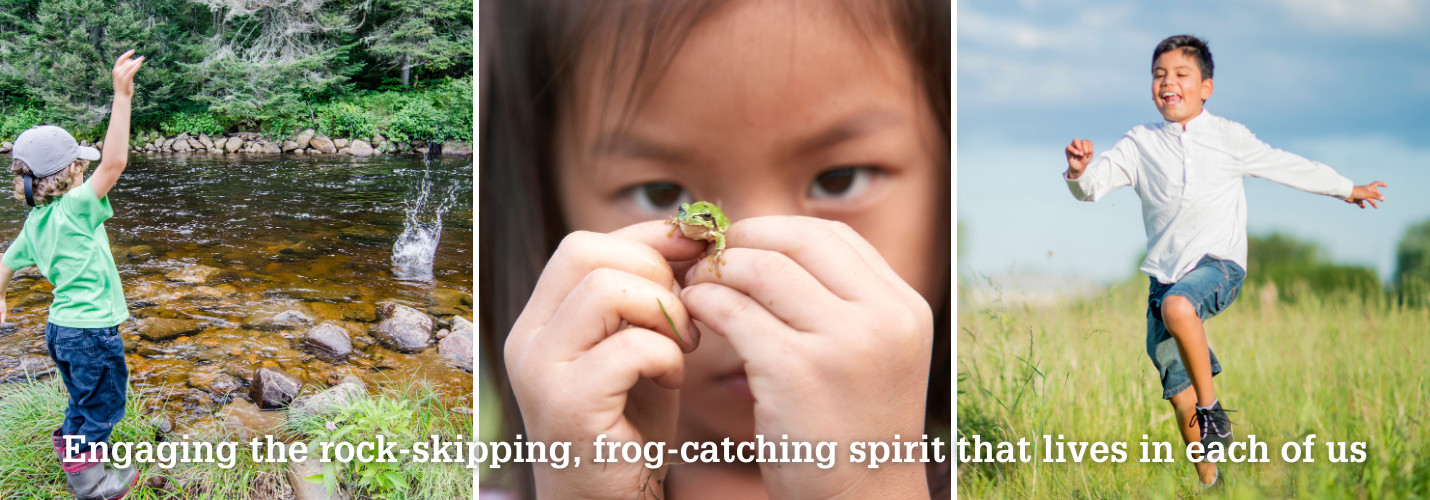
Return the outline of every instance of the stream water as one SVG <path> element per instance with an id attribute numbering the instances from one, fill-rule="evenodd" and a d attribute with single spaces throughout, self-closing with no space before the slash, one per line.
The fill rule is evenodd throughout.
<path id="1" fill-rule="evenodd" d="M 277 367 L 320 389 L 353 374 L 372 386 L 425 380 L 456 408 L 471 407 L 472 375 L 444 360 L 435 346 L 411 355 L 388 350 L 370 336 L 379 303 L 394 302 L 428 313 L 439 329 L 449 327 L 453 317 L 471 318 L 472 263 L 471 156 L 439 157 L 427 165 L 417 156 L 368 158 L 297 156 L 132 155 L 126 172 L 109 195 L 116 214 L 106 225 L 133 318 L 121 325 L 132 389 L 167 412 L 180 429 L 245 426 L 243 419 L 258 418 L 245 398 L 248 381 L 259 367 Z M 43 336 L 52 286 L 33 267 L 18 273 L 7 295 L 11 324 L 0 330 L 0 380 L 11 382 L 52 370 Z M 302 345 L 307 326 L 284 326 L 263 319 L 295 309 L 313 319 L 312 324 L 335 321 L 351 333 L 355 354 L 335 364 L 319 360 Z M 138 334 L 137 319 L 169 318 L 202 322 L 202 329 L 174 338 L 151 340 Z M 0 200 L 0 246 L 9 247 L 29 210 L 22 201 Z"/>

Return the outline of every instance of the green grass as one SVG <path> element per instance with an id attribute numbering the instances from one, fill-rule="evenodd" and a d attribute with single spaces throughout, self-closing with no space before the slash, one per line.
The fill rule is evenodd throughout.
<path id="1" fill-rule="evenodd" d="M 0 385 L 0 451 L 0 498 L 51 499 L 74 498 L 66 490 L 66 482 L 50 442 L 49 433 L 60 424 L 68 397 L 57 378 L 43 381 Z M 246 446 L 239 446 L 234 468 L 222 469 L 216 464 L 180 464 L 166 470 L 153 464 L 140 463 L 141 483 L 126 499 L 279 499 L 286 486 L 285 463 L 252 463 Z M 301 436 L 323 427 L 329 419 L 349 418 L 378 402 L 405 408 L 391 433 L 414 437 L 438 434 L 448 441 L 471 439 L 471 416 L 450 409 L 432 388 L 416 382 L 375 389 L 368 398 L 339 410 L 336 416 L 319 416 L 290 420 L 290 430 Z M 439 499 L 471 497 L 472 471 L 460 463 L 404 463 L 399 471 L 412 487 L 401 494 L 385 495 L 349 488 L 354 498 Z M 109 441 L 113 442 L 153 442 L 152 414 L 132 390 L 126 408 L 126 418 L 119 423 Z M 149 488 L 144 482 L 156 476 L 182 488 L 170 490 Z M 357 434 L 347 440 L 370 440 L 375 437 Z M 343 476 L 348 485 L 356 484 L 353 477 Z M 195 437 L 215 442 L 222 438 Z"/>
<path id="2" fill-rule="evenodd" d="M 1207 322 L 1208 337 L 1225 371 L 1214 379 L 1218 395 L 1230 413 L 1238 441 L 1252 434 L 1266 443 L 1270 462 L 1222 465 L 1227 488 L 1209 498 L 1430 498 L 1430 346 L 1430 309 L 1400 308 L 1379 296 L 1366 299 L 1349 295 L 1326 297 L 1304 295 L 1295 305 L 1260 296 L 1263 291 L 1249 287 L 1229 310 Z M 958 424 L 960 437 L 982 436 L 983 440 L 1041 442 L 1041 436 L 1062 434 L 1065 441 L 1126 442 L 1127 460 L 1122 463 L 1043 463 L 1041 447 L 1033 449 L 1030 463 L 960 463 L 958 482 L 959 498 L 1176 498 L 1199 493 L 1191 465 L 1185 461 L 1170 405 L 1161 399 L 1161 387 L 1145 351 L 1146 282 L 1136 282 L 1111 287 L 1095 298 L 1043 307 L 998 304 L 960 307 Z M 1359 463 L 1330 463 L 1326 442 L 1366 442 L 1366 461 Z M 1281 459 L 1281 445 L 1315 434 L 1314 463 L 1287 463 Z M 1171 442 L 1178 458 L 1175 463 L 1138 463 L 1144 434 L 1148 441 Z"/>

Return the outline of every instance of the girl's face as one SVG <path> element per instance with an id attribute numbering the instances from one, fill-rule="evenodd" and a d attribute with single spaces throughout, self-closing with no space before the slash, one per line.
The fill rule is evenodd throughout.
<path id="1" fill-rule="evenodd" d="M 588 48 L 577 71 L 578 88 L 558 127 L 558 188 L 571 229 L 609 231 L 638 222 L 671 217 L 683 201 L 715 201 L 733 221 L 761 215 L 805 215 L 845 222 L 873 244 L 899 275 L 934 305 L 942 302 L 947 291 L 948 207 L 947 148 L 907 52 L 884 33 L 854 26 L 840 6 L 826 2 L 730 2 L 694 25 L 678 54 L 623 124 L 626 91 L 634 71 L 609 71 L 611 49 Z M 687 381 L 682 390 L 682 439 L 752 438 L 752 402 L 747 391 L 732 390 L 725 375 L 744 365 L 719 335 L 704 335 L 699 349 L 687 356 Z"/>

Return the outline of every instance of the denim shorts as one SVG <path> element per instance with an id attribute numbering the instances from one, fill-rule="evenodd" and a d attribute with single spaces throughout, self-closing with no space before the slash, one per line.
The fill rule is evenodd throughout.
<path id="1" fill-rule="evenodd" d="M 1160 377 L 1164 399 L 1169 399 L 1191 386 L 1191 381 L 1185 368 L 1176 342 L 1162 321 L 1161 308 L 1163 300 L 1168 296 L 1177 295 L 1185 298 L 1193 305 L 1200 319 L 1204 322 L 1227 308 L 1238 297 L 1246 272 L 1235 262 L 1205 256 L 1191 272 L 1174 284 L 1162 284 L 1155 278 L 1150 279 L 1147 320 L 1147 352 Z M 1213 375 L 1220 373 L 1222 369 L 1214 353 L 1210 353 L 1210 361 Z"/>
<path id="2" fill-rule="evenodd" d="M 60 432 L 66 435 L 83 435 L 88 443 L 107 441 L 114 427 L 125 415 L 125 405 L 128 377 L 123 344 L 117 325 L 105 328 L 71 328 L 49 323 L 46 329 L 46 344 L 70 396 Z M 80 453 L 89 450 L 86 446 L 80 448 Z"/>

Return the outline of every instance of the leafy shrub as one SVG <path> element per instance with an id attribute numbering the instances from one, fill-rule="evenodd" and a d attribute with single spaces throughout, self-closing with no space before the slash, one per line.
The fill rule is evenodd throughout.
<path id="1" fill-rule="evenodd" d="M 36 125 L 50 122 L 49 117 L 38 108 L 22 108 L 16 112 L 8 113 L 0 119 L 0 139 L 12 141 L 22 132 Z"/>
<path id="2" fill-rule="evenodd" d="M 377 132 L 377 124 L 371 112 L 356 104 L 343 102 L 329 104 L 318 107 L 317 111 L 319 131 L 331 136 L 336 137 L 369 138 Z"/>
<path id="3" fill-rule="evenodd" d="M 439 113 L 427 100 L 414 100 L 391 116 L 385 131 L 387 136 L 391 139 L 398 142 L 405 142 L 413 140 L 438 140 L 443 139 L 442 134 Z"/>
<path id="4" fill-rule="evenodd" d="M 186 132 L 192 134 L 221 134 L 225 129 L 210 111 L 206 111 L 200 112 L 181 112 L 173 114 L 159 125 L 166 135 L 176 135 Z"/>

